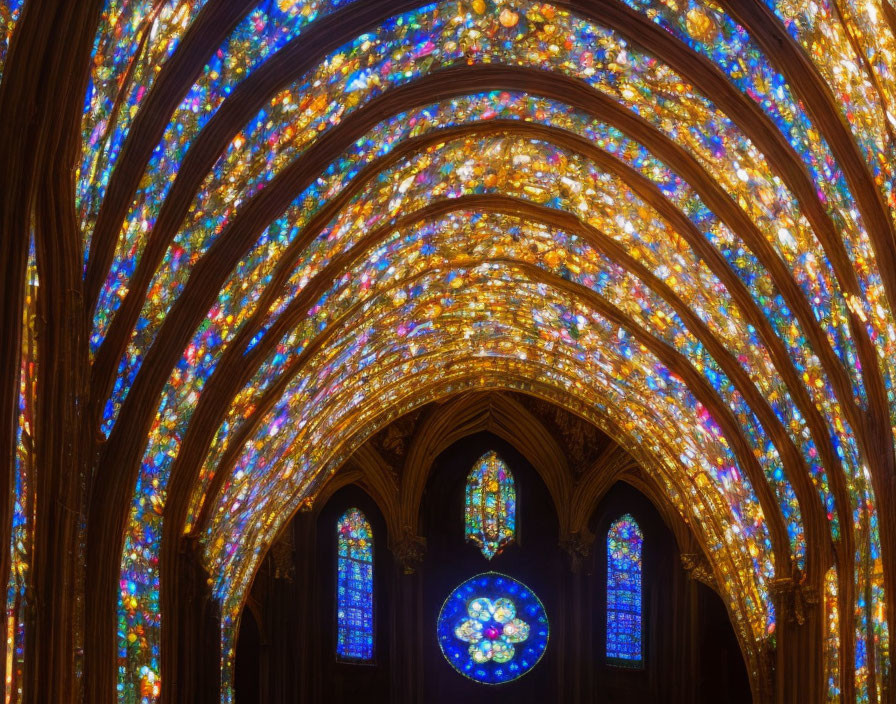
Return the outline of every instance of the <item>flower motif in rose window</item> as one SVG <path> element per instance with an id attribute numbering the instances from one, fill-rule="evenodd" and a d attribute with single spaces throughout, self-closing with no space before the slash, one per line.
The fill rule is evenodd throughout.
<path id="1" fill-rule="evenodd" d="M 510 682 L 524 675 L 537 665 L 546 650 L 549 634 L 549 623 L 544 607 L 534 592 L 522 583 L 506 575 L 489 571 L 472 577 L 453 589 L 444 602 L 437 621 L 437 637 L 442 652 L 450 666 L 463 676 L 480 683 L 494 685 Z"/>
<path id="2" fill-rule="evenodd" d="M 524 642 L 529 637 L 530 627 L 526 622 L 516 617 L 516 608 L 512 600 L 503 597 L 493 601 L 487 598 L 477 598 L 470 602 L 467 609 L 469 618 L 458 625 L 455 630 L 455 635 L 461 640 L 470 644 L 468 650 L 471 657 L 476 663 L 484 663 L 493 660 L 499 663 L 506 663 L 513 659 L 515 652 L 514 645 Z"/>

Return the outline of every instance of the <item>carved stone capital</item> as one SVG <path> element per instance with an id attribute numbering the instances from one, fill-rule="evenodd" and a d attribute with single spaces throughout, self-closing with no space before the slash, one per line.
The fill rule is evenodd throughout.
<path id="1" fill-rule="evenodd" d="M 717 591 L 718 586 L 714 575 L 710 566 L 702 553 L 682 553 L 680 557 L 682 565 L 689 578 L 700 582 Z"/>
<path id="2" fill-rule="evenodd" d="M 414 437 L 422 410 L 419 408 L 396 419 L 371 438 L 371 446 L 375 449 L 385 458 L 390 469 L 397 476 L 396 468 L 403 466 L 405 457 Z"/>
<path id="3" fill-rule="evenodd" d="M 586 530 L 571 532 L 561 539 L 559 544 L 569 558 L 571 571 L 575 574 L 579 574 L 585 566 L 589 564 L 595 539 L 595 535 Z"/>
<path id="4" fill-rule="evenodd" d="M 807 583 L 806 577 L 798 567 L 794 567 L 791 576 L 771 579 L 770 584 L 772 592 L 776 598 L 779 615 L 789 622 L 801 625 L 805 623 L 807 610 L 819 602 L 819 596 L 816 589 Z"/>
<path id="5" fill-rule="evenodd" d="M 415 535 L 410 529 L 406 529 L 402 534 L 400 538 L 392 542 L 390 548 L 396 560 L 401 567 L 404 574 L 414 574 L 422 562 L 426 548 L 426 542 L 425 538 Z"/>
<path id="6" fill-rule="evenodd" d="M 274 566 L 274 578 L 292 581 L 295 567 L 294 560 L 294 543 L 292 530 L 289 528 L 283 532 L 279 538 L 272 546 L 270 550 Z"/>
<path id="7" fill-rule="evenodd" d="M 299 513 L 310 513 L 313 509 L 313 505 L 314 503 L 312 497 L 306 497 L 301 500 L 297 509 Z"/>

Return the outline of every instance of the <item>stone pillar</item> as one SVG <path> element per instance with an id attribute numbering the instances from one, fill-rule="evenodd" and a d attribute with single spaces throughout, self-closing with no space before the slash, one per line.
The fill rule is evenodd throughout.
<path id="1" fill-rule="evenodd" d="M 700 629 L 700 604 L 697 582 L 702 583 L 718 594 L 718 586 L 710 564 L 702 553 L 681 553 L 680 558 L 684 574 L 681 596 L 677 601 L 679 608 L 685 609 L 683 614 L 675 613 L 674 633 L 681 638 L 682 647 L 674 664 L 675 672 L 684 679 L 679 688 L 679 702 L 694 702 L 699 693 L 697 674 L 701 670 L 699 637 Z"/>
<path id="2" fill-rule="evenodd" d="M 697 581 L 712 580 L 711 573 L 702 569 L 695 571 L 698 555 L 679 555 L 683 565 L 688 565 L 692 569 L 681 569 L 676 554 L 665 552 L 652 558 L 659 561 L 652 574 L 665 575 L 661 581 L 647 576 L 646 589 L 655 605 L 654 610 L 646 613 L 647 650 L 648 664 L 651 674 L 651 686 L 655 694 L 671 704 L 688 704 L 697 700 L 699 663 L 699 605 Z"/>
<path id="3" fill-rule="evenodd" d="M 299 685 L 296 675 L 299 671 L 298 635 L 300 628 L 299 616 L 300 602 L 308 596 L 297 593 L 293 531 L 288 529 L 271 548 L 273 567 L 270 583 L 270 590 L 265 610 L 267 640 L 265 646 L 267 664 L 263 668 L 262 677 L 267 680 L 266 691 L 262 692 L 262 701 L 268 701 L 272 704 L 295 704 L 299 699 Z"/>
<path id="4" fill-rule="evenodd" d="M 593 611 L 594 591 L 592 583 L 592 551 L 595 538 L 593 534 L 584 531 L 569 534 L 559 543 L 566 555 L 569 569 L 562 572 L 555 631 L 553 637 L 557 667 L 557 700 L 577 704 L 592 702 L 594 661 L 593 644 Z"/>
<path id="5" fill-rule="evenodd" d="M 314 704 L 321 702 L 322 661 L 321 656 L 323 639 L 321 616 L 319 612 L 319 596 L 316 534 L 317 516 L 309 511 L 300 511 L 293 520 L 293 557 L 295 569 L 289 594 L 293 602 L 295 625 L 291 638 L 294 655 L 294 665 L 287 675 L 291 680 L 295 698 L 289 703 Z"/>
<path id="6" fill-rule="evenodd" d="M 212 593 L 208 574 L 201 563 L 198 540 L 186 536 L 182 539 L 179 559 L 176 601 L 179 612 L 177 641 L 178 675 L 177 689 L 179 701 L 195 702 L 199 704 L 218 704 L 220 700 L 221 625 L 220 606 Z"/>
<path id="7" fill-rule="evenodd" d="M 777 645 L 774 690 L 775 701 L 779 704 L 799 704 L 825 701 L 824 642 L 823 614 L 820 608 L 818 591 L 808 583 L 798 568 L 794 567 L 792 577 L 773 579 L 771 585 L 776 613 L 776 634 Z"/>
<path id="8" fill-rule="evenodd" d="M 695 701 L 697 696 L 697 681 L 695 675 L 698 671 L 699 661 L 698 627 L 699 621 L 697 583 L 684 576 L 680 581 L 679 597 L 674 615 L 674 634 L 679 638 L 680 647 L 675 649 L 674 668 L 680 702 L 684 704 Z"/>
<path id="9" fill-rule="evenodd" d="M 406 530 L 400 538 L 389 545 L 394 557 L 391 591 L 394 596 L 389 627 L 390 667 L 390 701 L 394 704 L 414 704 L 423 701 L 423 651 L 424 643 L 423 620 L 423 581 L 420 572 L 426 545 L 425 539 Z"/>

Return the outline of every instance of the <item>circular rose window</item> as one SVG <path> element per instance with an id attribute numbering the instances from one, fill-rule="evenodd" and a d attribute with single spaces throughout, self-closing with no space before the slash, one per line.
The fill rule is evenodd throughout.
<path id="1" fill-rule="evenodd" d="M 452 591 L 442 606 L 437 625 L 437 635 L 442 652 L 453 668 L 466 677 L 485 684 L 500 684 L 517 679 L 533 668 L 544 654 L 549 636 L 549 624 L 543 605 L 531 589 L 511 577 L 496 572 L 487 572 L 468 579 Z"/>

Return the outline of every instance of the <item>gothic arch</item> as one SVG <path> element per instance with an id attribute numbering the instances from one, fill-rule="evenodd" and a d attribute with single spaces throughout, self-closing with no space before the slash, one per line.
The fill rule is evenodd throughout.
<path id="1" fill-rule="evenodd" d="M 403 469 L 400 500 L 402 523 L 413 531 L 419 531 L 419 513 L 423 494 L 434 460 L 443 450 L 464 437 L 483 431 L 488 431 L 514 445 L 534 467 L 548 488 L 558 516 L 562 515 L 561 507 L 568 502 L 570 479 L 566 456 L 542 424 L 517 401 L 504 394 L 474 394 L 455 399 L 437 408 L 425 419 L 410 448 Z"/>
<path id="2" fill-rule="evenodd" d="M 10 0 L 2 5 L 0 108 L 7 126 L 0 138 L 2 251 L 9 294 L 0 306 L 0 327 L 13 343 L 2 348 L 3 505 L 10 507 L 0 537 L 23 550 L 0 553 L 0 578 L 20 574 L 19 637 L 10 651 L 37 700 L 68 701 L 76 690 L 73 652 L 86 639 L 83 689 L 90 700 L 107 704 L 115 697 L 117 601 L 147 680 L 169 702 L 185 680 L 174 654 L 179 615 L 171 593 L 193 548 L 231 619 L 262 552 L 292 512 L 350 476 L 364 482 L 395 521 L 395 537 L 411 528 L 441 421 L 408 461 L 408 489 L 364 448 L 346 473 L 333 474 L 373 431 L 415 406 L 482 388 L 517 390 L 551 400 L 611 431 L 645 472 L 619 471 L 674 504 L 674 522 L 690 525 L 740 626 L 753 671 L 768 670 L 768 633 L 775 628 L 778 700 L 819 699 L 826 688 L 819 656 L 804 666 L 796 655 L 822 630 L 816 609 L 802 630 L 791 619 L 835 563 L 842 618 L 833 637 L 843 699 L 878 703 L 895 695 L 887 652 L 896 612 L 896 519 L 893 515 L 896 328 L 896 130 L 888 114 L 896 100 L 896 21 L 888 0 L 844 0 L 832 6 L 774 0 L 695 2 L 686 10 L 649 0 L 495 4 L 495 0 L 424 3 L 420 0 L 322 3 L 295 15 L 255 0 L 154 3 L 132 0 Z M 490 411 L 449 400 L 444 409 L 469 426 L 509 434 L 510 420 L 525 424 L 524 453 L 541 472 L 557 506 L 576 502 L 560 533 L 574 535 L 605 483 L 589 475 L 577 486 L 546 429 L 502 400 Z M 33 512 L 11 500 L 10 488 L 34 501 Z M 57 555 L 78 555 L 86 544 L 86 569 Z M 527 170 L 526 162 L 541 159 L 558 167 Z"/>

